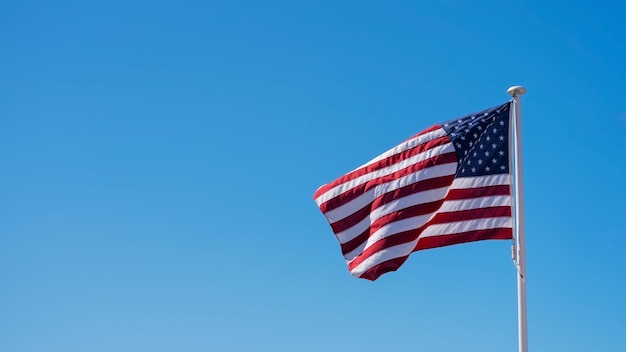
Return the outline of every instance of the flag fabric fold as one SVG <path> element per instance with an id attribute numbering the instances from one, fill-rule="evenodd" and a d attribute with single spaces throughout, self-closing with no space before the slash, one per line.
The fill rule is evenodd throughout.
<path id="1" fill-rule="evenodd" d="M 314 195 L 314 200 L 329 223 L 338 240 L 350 273 L 355 277 L 375 280 L 384 273 L 397 270 L 414 251 L 488 239 L 511 239 L 513 228 L 509 139 L 509 120 L 510 102 L 428 128 L 358 168 L 319 188 Z"/>

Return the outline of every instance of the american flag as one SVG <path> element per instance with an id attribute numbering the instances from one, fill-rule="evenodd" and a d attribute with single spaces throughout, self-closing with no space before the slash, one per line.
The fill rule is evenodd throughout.
<path id="1" fill-rule="evenodd" d="M 493 239 L 512 239 L 512 217 L 511 176 L 509 158 L 509 119 L 510 101 L 502 105 L 437 125 L 423 131 L 358 168 L 330 183 L 321 186 L 314 194 L 314 199 L 329 223 L 339 242 L 350 273 L 356 277 L 375 280 L 384 273 L 397 270 L 414 251 L 474 241 Z"/>

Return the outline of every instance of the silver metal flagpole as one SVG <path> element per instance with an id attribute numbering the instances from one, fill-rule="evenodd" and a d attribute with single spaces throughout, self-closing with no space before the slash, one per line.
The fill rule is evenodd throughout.
<path id="1" fill-rule="evenodd" d="M 527 90 L 521 86 L 512 86 L 506 92 L 513 96 L 511 113 L 513 114 L 512 125 L 513 148 L 515 152 L 514 167 L 514 233 L 516 244 L 513 253 L 516 259 L 518 292 L 518 328 L 519 352 L 528 352 L 527 317 L 526 280 L 526 265 L 524 215 L 523 182 L 522 150 L 521 119 L 521 95 L 525 94 Z"/>

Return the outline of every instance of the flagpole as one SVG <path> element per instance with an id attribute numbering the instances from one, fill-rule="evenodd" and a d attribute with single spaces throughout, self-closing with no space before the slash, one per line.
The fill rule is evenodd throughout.
<path id="1" fill-rule="evenodd" d="M 516 244 L 514 251 L 514 256 L 516 259 L 518 292 L 518 330 L 519 352 L 528 352 L 527 315 L 526 282 L 526 262 L 524 216 L 523 181 L 522 151 L 521 118 L 521 95 L 526 94 L 526 89 L 521 86 L 512 86 L 506 92 L 513 96 L 512 105 L 512 111 L 513 115 L 512 124 L 513 148 L 515 153 L 514 166 L 514 194 L 515 204 L 514 233 Z"/>

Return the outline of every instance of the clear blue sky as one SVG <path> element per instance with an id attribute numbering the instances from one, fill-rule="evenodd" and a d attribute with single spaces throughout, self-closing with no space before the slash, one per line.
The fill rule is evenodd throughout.
<path id="1" fill-rule="evenodd" d="M 411 1 L 26 1 L 0 3 L 0 352 L 253 351 L 517 351 L 516 281 L 508 241 L 480 242 L 414 253 L 401 269 L 372 283 L 350 277 L 333 234 L 312 199 L 314 190 L 432 124 L 506 102 L 509 85 L 525 85 L 529 91 L 523 101 L 527 232 L 529 343 L 531 351 L 624 351 L 626 255 L 625 204 L 626 141 L 620 137 L 626 126 L 626 8 L 618 1 L 527 1 L 523 2 Z"/>

